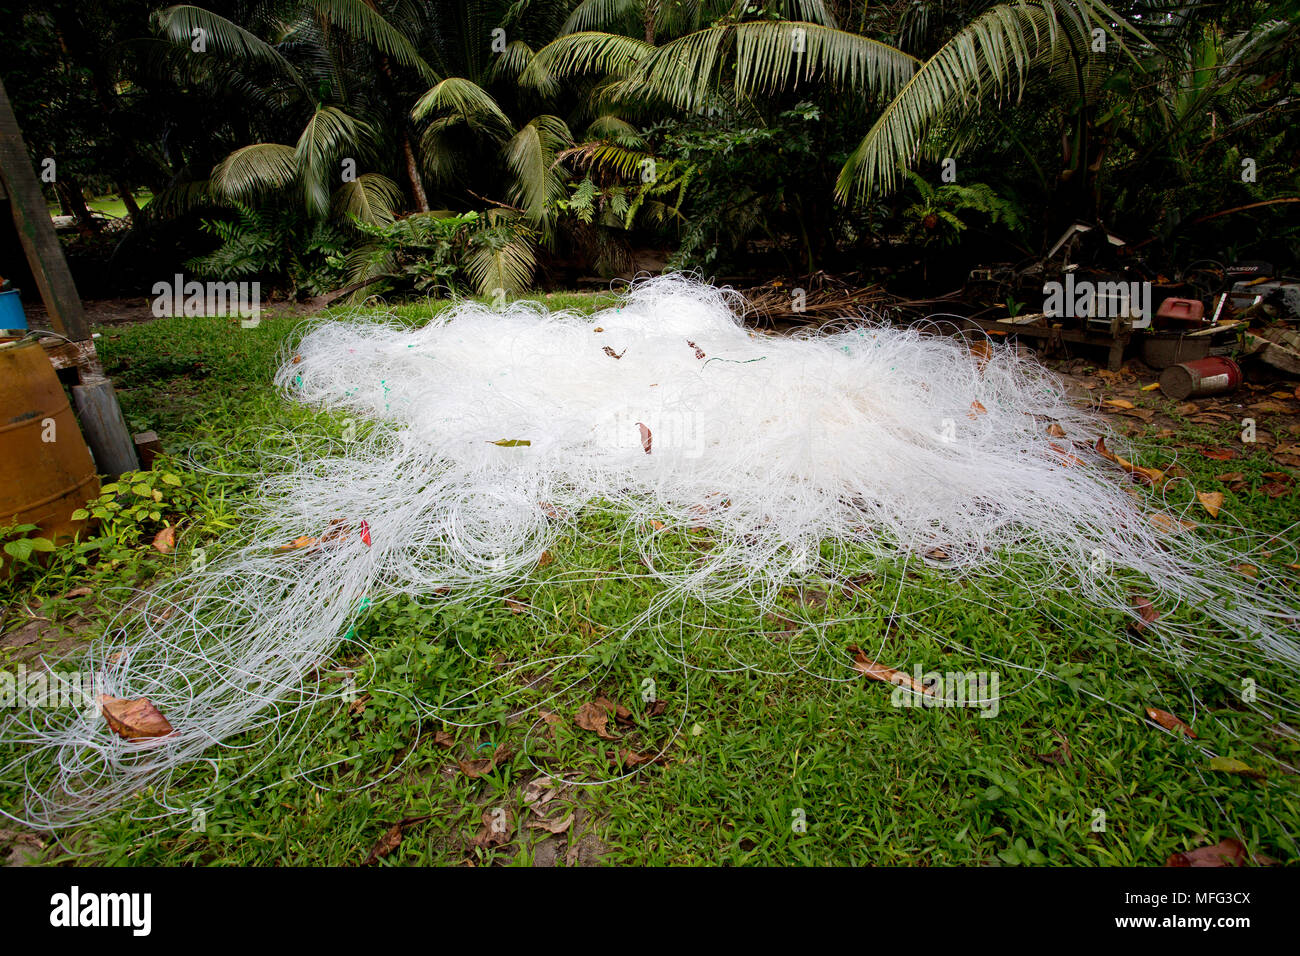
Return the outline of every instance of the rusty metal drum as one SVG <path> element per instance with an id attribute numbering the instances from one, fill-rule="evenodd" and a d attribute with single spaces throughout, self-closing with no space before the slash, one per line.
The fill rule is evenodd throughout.
<path id="1" fill-rule="evenodd" d="M 41 535 L 55 540 L 66 539 L 82 527 L 84 522 L 73 522 L 71 514 L 100 492 L 95 466 L 63 388 L 42 346 L 29 340 L 0 344 L 0 527 L 27 524 L 38 524 Z"/>

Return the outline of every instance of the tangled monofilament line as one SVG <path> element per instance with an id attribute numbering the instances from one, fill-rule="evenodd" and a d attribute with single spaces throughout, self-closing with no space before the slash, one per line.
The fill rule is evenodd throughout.
<path id="1" fill-rule="evenodd" d="M 1139 493 L 1117 466 L 1094 451 L 1105 425 L 1069 401 L 1060 383 L 1044 367 L 996 344 L 977 357 L 960 338 L 858 321 L 786 337 L 746 330 L 733 293 L 671 275 L 641 282 L 616 307 L 588 316 L 519 302 L 502 309 L 463 302 L 418 329 L 374 315 L 321 322 L 310 329 L 275 380 L 291 399 L 345 415 L 367 425 L 342 452 L 304 456 L 262 482 L 263 505 L 246 546 L 154 589 L 93 644 L 85 663 L 115 698 L 150 698 L 176 730 L 171 736 L 128 742 L 95 713 L 31 709 L 9 720 L 4 736 L 24 749 L 14 766 L 29 795 L 22 819 L 39 826 L 80 822 L 110 810 L 149 785 L 162 805 L 174 776 L 238 742 L 267 759 L 301 728 L 310 705 L 327 695 L 317 674 L 369 606 L 399 594 L 476 601 L 529 581 L 542 554 L 595 510 L 616 517 L 619 536 L 662 589 L 640 616 L 614 632 L 622 638 L 652 624 L 661 630 L 681 601 L 771 609 L 787 586 L 847 580 L 883 561 L 919 561 L 952 575 L 1010 572 L 1019 559 L 1053 570 L 1096 607 L 1133 614 L 1128 579 L 1136 576 L 1161 608 L 1192 606 L 1202 617 L 1197 627 L 1159 621 L 1146 632 L 1150 651 L 1176 661 L 1209 647 L 1235 661 L 1300 670 L 1300 645 L 1287 592 L 1269 576 L 1228 581 L 1222 569 L 1242 560 L 1246 539 L 1214 538 L 1184 527 L 1179 512 Z M 687 529 L 705 529 L 708 549 L 681 547 Z M 465 695 L 429 715 L 455 719 Z M 682 633 L 675 650 L 689 652 L 690 635 Z"/>

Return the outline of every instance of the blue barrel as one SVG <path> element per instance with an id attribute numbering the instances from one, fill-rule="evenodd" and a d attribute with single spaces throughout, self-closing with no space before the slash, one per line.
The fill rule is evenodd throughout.
<path id="1" fill-rule="evenodd" d="M 0 329 L 27 329 L 27 324 L 19 293 L 16 289 L 0 292 Z"/>

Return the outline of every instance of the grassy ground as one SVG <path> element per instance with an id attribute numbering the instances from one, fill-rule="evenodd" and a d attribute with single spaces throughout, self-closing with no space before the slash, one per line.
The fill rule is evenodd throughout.
<path id="1" fill-rule="evenodd" d="M 127 215 L 126 204 L 120 195 L 116 194 L 107 195 L 87 199 L 87 207 L 94 212 L 118 219 L 124 219 Z M 142 208 L 152 199 L 152 193 L 148 190 L 140 190 L 134 193 L 137 204 Z M 61 210 L 58 202 L 49 204 L 51 216 L 61 216 Z"/>
<path id="2" fill-rule="evenodd" d="M 323 704 L 308 715 L 302 734 L 268 761 L 261 745 L 221 756 L 222 775 L 247 778 L 212 797 L 194 797 L 195 815 L 149 822 L 150 796 L 99 823 L 42 841 L 36 860 L 112 864 L 358 864 L 399 824 L 402 841 L 382 856 L 383 864 L 531 863 L 1162 864 L 1172 854 L 1230 838 L 1279 861 L 1296 862 L 1300 799 L 1295 780 L 1260 752 L 1295 762 L 1297 743 L 1275 724 L 1237 703 L 1238 675 L 1208 665 L 1178 670 L 1160 664 L 1126 633 L 1122 619 L 1043 588 L 1037 568 L 1012 565 L 1002 577 L 949 581 L 917 569 L 896 607 L 900 569 L 883 567 L 851 587 L 788 594 L 783 615 L 759 617 L 742 606 L 687 610 L 690 652 L 680 653 L 681 632 L 648 628 L 626 642 L 610 639 L 610 630 L 645 606 L 652 590 L 634 579 L 572 579 L 573 569 L 623 566 L 635 559 L 610 544 L 613 517 L 595 516 L 559 546 L 536 582 L 502 598 L 474 603 L 397 600 L 375 606 L 323 679 L 337 680 L 350 670 L 366 693 L 354 703 Z M 62 646 L 119 606 L 122 589 L 188 563 L 192 549 L 240 534 L 240 514 L 254 492 L 251 478 L 289 434 L 338 434 L 339 422 L 287 405 L 267 383 L 301 320 L 270 317 L 248 330 L 235 320 L 183 318 L 105 330 L 99 345 L 134 430 L 154 428 L 173 457 L 158 466 L 184 480 L 169 502 L 181 516 L 178 553 L 164 556 L 147 546 L 156 524 L 90 567 L 56 563 L 47 573 L 9 584 L 10 605 L 52 619 L 35 644 L 6 652 L 10 666 L 34 649 Z M 853 643 L 903 670 L 997 671 L 1003 700 L 996 718 L 972 708 L 893 707 L 890 686 L 853 675 L 845 648 Z M 1140 397 L 1174 426 L 1166 436 L 1148 425 L 1153 465 L 1177 455 L 1193 486 L 1205 488 L 1227 465 L 1183 452 L 1190 445 L 1233 441 L 1236 425 L 1194 424 L 1158 395 Z M 1273 533 L 1296 519 L 1294 493 L 1274 499 L 1260 492 L 1273 465 L 1263 450 L 1231 463 L 1245 478 L 1227 504 L 1245 523 Z M 601 697 L 626 709 L 605 739 L 579 725 L 579 712 Z M 540 709 L 518 720 L 495 694 L 461 695 L 491 678 Z M 1147 706 L 1169 711 L 1195 723 L 1198 740 L 1163 732 L 1142 719 Z M 1263 778 L 1213 769 L 1211 754 L 1233 756 L 1264 772 Z M 460 710 L 456 726 L 427 718 L 412 699 Z M 592 309 L 609 298 L 556 295 L 546 305 Z M 532 661 L 575 654 L 551 683 Z M 0 784 L 0 807 L 18 806 L 19 788 Z M 414 305 L 398 311 L 418 323 L 436 306 Z M 198 773 L 176 792 L 198 794 L 205 778 Z M 989 593 L 989 608 L 951 598 Z M 576 784 L 545 789 L 546 773 Z M 13 610 L 0 632 L 22 622 Z M 60 598 L 81 585 L 91 594 Z"/>

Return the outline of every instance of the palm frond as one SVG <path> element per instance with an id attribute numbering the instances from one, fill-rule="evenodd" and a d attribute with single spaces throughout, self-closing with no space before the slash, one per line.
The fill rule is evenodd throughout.
<path id="1" fill-rule="evenodd" d="M 547 115 L 537 117 L 524 126 L 504 147 L 503 153 L 506 164 L 514 177 L 509 192 L 509 200 L 523 209 L 530 221 L 536 224 L 545 224 L 549 218 L 553 203 L 567 195 L 557 163 L 557 153 L 573 141 L 566 125 L 558 117 Z"/>
<path id="2" fill-rule="evenodd" d="M 364 173 L 354 180 L 344 183 L 334 194 L 332 208 L 336 215 L 354 218 L 359 221 L 374 226 L 385 225 L 394 221 L 395 211 L 402 201 L 402 191 L 393 181 L 378 173 Z"/>
<path id="3" fill-rule="evenodd" d="M 587 74 L 625 76 L 633 72 L 639 63 L 655 52 L 657 48 L 640 40 L 608 33 L 582 32 L 560 37 L 539 50 L 529 67 L 521 77 L 521 82 L 536 86 L 538 79 L 532 75 L 535 70 L 557 77 L 567 77 Z"/>
<path id="4" fill-rule="evenodd" d="M 437 74 L 419 54 L 410 39 L 390 24 L 376 8 L 365 0 L 310 0 L 311 6 L 318 14 L 392 58 L 401 65 L 415 69 L 424 79 L 432 81 L 437 79 Z"/>
<path id="5" fill-rule="evenodd" d="M 564 35 L 588 31 L 624 32 L 639 29 L 645 0 L 582 0 L 573 10 L 559 32 Z"/>
<path id="6" fill-rule="evenodd" d="M 500 137 L 514 133 L 513 125 L 491 94 L 471 80 L 463 77 L 448 77 L 423 94 L 412 109 L 412 117 L 419 122 L 435 113 L 451 112 L 473 128 L 485 131 Z"/>
<path id="7" fill-rule="evenodd" d="M 988 99 L 1019 95 L 1030 72 L 1074 62 L 1089 55 L 1092 22 L 1087 16 L 1089 2 L 1070 7 L 1063 14 L 1063 0 L 1019 0 L 994 6 L 955 35 L 924 64 L 890 102 L 847 161 L 838 179 L 836 193 L 843 201 L 855 192 L 890 191 L 899 183 L 899 168 L 921 153 L 932 158 L 938 154 L 939 144 L 926 138 L 937 123 L 959 108 L 975 109 Z"/>
<path id="8" fill-rule="evenodd" d="M 318 108 L 305 127 L 295 148 L 295 159 L 302 178 L 308 208 L 314 215 L 323 216 L 328 212 L 332 183 L 339 172 L 333 165 L 344 157 L 356 158 L 364 145 L 363 140 L 373 132 L 369 125 L 332 106 Z"/>
<path id="9" fill-rule="evenodd" d="M 238 199 L 260 191 L 280 189 L 292 182 L 298 173 L 297 154 L 293 147 L 272 143 L 257 143 L 235 150 L 212 171 L 211 184 L 214 193 L 227 198 Z"/>
<path id="10" fill-rule="evenodd" d="M 607 140 L 626 149 L 642 149 L 646 145 L 644 137 L 638 128 L 621 117 L 608 113 L 603 113 L 591 121 L 582 138 L 587 141 L 600 140 Z"/>
<path id="11" fill-rule="evenodd" d="M 717 91 L 729 85 L 739 94 L 766 96 L 816 80 L 844 90 L 890 94 L 902 87 L 920 64 L 915 58 L 879 41 L 814 23 L 755 21 L 708 27 L 641 54 L 633 70 L 625 70 L 613 93 L 612 99 L 659 99 L 681 109 L 697 109 L 707 104 Z M 578 47 L 560 65 L 578 66 Z M 725 69 L 734 54 L 734 71 Z M 586 45 L 599 48 L 594 39 Z"/>
<path id="12" fill-rule="evenodd" d="M 479 233 L 472 242 L 465 261 L 465 269 L 481 295 L 495 295 L 499 291 L 518 294 L 524 292 L 529 288 L 536 265 L 536 256 L 533 245 L 527 238 L 509 233 L 507 227 L 498 227 Z"/>
<path id="13" fill-rule="evenodd" d="M 157 14 L 160 31 L 174 44 L 188 48 L 199 37 L 208 49 L 217 51 L 233 58 L 269 65 L 305 92 L 306 88 L 297 71 L 275 47 L 232 21 L 200 7 L 189 5 L 174 5 Z"/>

